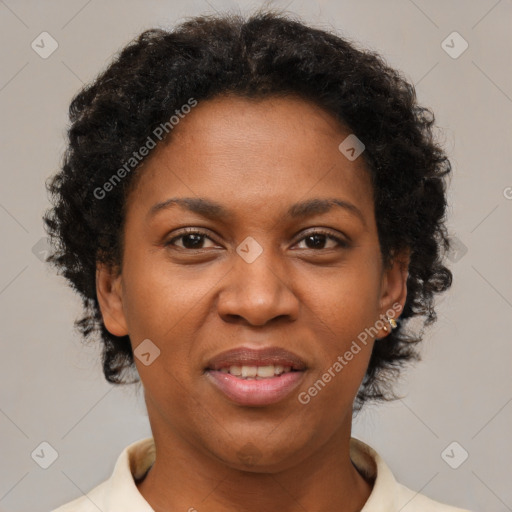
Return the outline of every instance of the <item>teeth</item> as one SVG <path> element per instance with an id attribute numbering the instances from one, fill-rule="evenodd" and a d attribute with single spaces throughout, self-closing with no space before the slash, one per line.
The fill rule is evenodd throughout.
<path id="1" fill-rule="evenodd" d="M 238 366 L 231 366 L 229 369 L 229 373 L 236 376 L 241 376 L 242 374 L 242 367 Z"/>
<path id="2" fill-rule="evenodd" d="M 241 376 L 244 377 L 256 377 L 258 373 L 258 367 L 252 366 L 242 366 L 241 371 Z"/>
<path id="3" fill-rule="evenodd" d="M 257 376 L 260 377 L 273 377 L 275 374 L 275 367 L 272 365 L 267 365 L 269 366 L 265 366 L 257 367 Z M 253 367 L 251 368 L 256 368 L 254 367 Z"/>
<path id="4" fill-rule="evenodd" d="M 260 380 L 266 378 L 270 378 L 281 375 L 283 373 L 287 373 L 291 371 L 291 367 L 289 366 L 276 365 L 256 366 L 235 366 L 235 365 L 228 368 L 222 368 L 220 372 L 226 373 L 246 379 L 253 380 Z"/>

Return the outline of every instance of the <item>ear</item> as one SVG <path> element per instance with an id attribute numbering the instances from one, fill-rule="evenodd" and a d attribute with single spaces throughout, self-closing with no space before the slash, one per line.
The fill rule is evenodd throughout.
<path id="1" fill-rule="evenodd" d="M 103 264 L 98 264 L 96 274 L 96 291 L 99 304 L 105 326 L 110 333 L 116 336 L 124 336 L 128 334 L 127 325 L 123 308 L 122 295 L 122 274 L 115 269 Z"/>
<path id="2" fill-rule="evenodd" d="M 397 320 L 403 310 L 407 296 L 407 286 L 408 270 L 410 259 L 410 250 L 407 249 L 393 255 L 390 264 L 384 268 L 381 285 L 380 310 L 380 316 L 383 320 L 388 330 L 381 329 L 382 337 L 386 336 L 392 331 L 386 319 L 386 315 Z"/>

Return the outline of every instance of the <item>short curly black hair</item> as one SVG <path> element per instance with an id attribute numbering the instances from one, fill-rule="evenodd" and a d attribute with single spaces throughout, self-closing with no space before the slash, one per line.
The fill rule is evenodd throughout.
<path id="1" fill-rule="evenodd" d="M 170 116 L 193 98 L 198 102 L 224 94 L 234 94 L 244 98 L 298 95 L 326 110 L 365 144 L 363 157 L 371 176 L 377 227 L 382 257 L 386 265 L 401 250 L 410 249 L 410 259 L 406 303 L 397 327 L 385 338 L 375 342 L 368 368 L 354 403 L 354 410 L 359 410 L 364 402 L 394 399 L 392 385 L 405 362 L 420 359 L 416 344 L 422 340 L 424 327 L 435 320 L 434 295 L 451 287 L 452 275 L 442 262 L 450 243 L 445 225 L 446 205 L 446 176 L 451 170 L 450 162 L 434 136 L 434 116 L 430 109 L 418 105 L 414 87 L 396 70 L 388 66 L 380 55 L 329 31 L 312 28 L 290 13 L 262 10 L 248 17 L 230 13 L 189 18 L 171 30 L 157 28 L 144 31 L 119 52 L 111 64 L 73 98 L 69 110 L 68 142 L 61 169 L 46 183 L 54 206 L 44 214 L 45 226 L 54 250 L 47 260 L 56 266 L 82 298 L 85 315 L 74 323 L 85 339 L 97 340 L 96 332 L 103 344 L 103 369 L 106 380 L 115 384 L 140 382 L 137 375 L 129 382 L 124 377 L 136 368 L 128 336 L 118 337 L 108 332 L 103 322 L 96 293 L 95 273 L 98 261 L 119 269 L 122 263 L 123 227 L 127 196 L 142 165 L 138 165 L 110 190 L 106 199 L 98 199 L 98 191 L 145 142 L 156 127 L 169 121 Z M 413 316 L 421 319 L 421 329 L 410 327 Z"/>

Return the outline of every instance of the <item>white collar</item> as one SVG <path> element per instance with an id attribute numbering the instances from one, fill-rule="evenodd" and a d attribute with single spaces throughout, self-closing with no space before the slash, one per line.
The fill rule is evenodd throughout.
<path id="1" fill-rule="evenodd" d="M 143 476 L 155 460 L 156 452 L 153 436 L 139 440 L 127 446 L 118 457 L 111 477 L 85 495 L 51 512 L 93 512 L 97 512 L 98 508 L 104 512 L 154 512 L 137 488 L 135 480 Z M 364 477 L 373 482 L 373 489 L 361 512 L 469 512 L 464 510 L 441 504 L 407 488 L 396 481 L 390 469 L 376 451 L 358 439 L 350 438 L 350 457 L 357 469 Z"/>

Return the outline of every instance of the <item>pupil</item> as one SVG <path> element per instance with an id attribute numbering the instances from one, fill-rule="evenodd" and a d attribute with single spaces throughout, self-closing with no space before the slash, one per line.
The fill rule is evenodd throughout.
<path id="1" fill-rule="evenodd" d="M 203 236 L 202 235 L 194 234 L 188 234 L 183 237 L 183 243 L 184 247 L 193 249 L 196 248 L 200 248 Z M 192 238 L 193 239 L 195 240 L 191 243 L 187 243 L 187 239 L 189 242 Z"/>
<path id="2" fill-rule="evenodd" d="M 309 238 L 309 240 L 314 240 L 313 247 L 309 247 L 312 248 L 322 248 L 325 242 L 325 239 L 326 235 L 320 234 L 313 234 L 315 235 L 310 235 L 306 238 L 306 242 Z"/>
<path id="3" fill-rule="evenodd" d="M 195 234 L 188 234 L 183 237 L 183 244 L 186 248 L 190 248 L 192 249 L 196 248 L 200 248 L 203 237 L 203 235 Z M 309 248 L 322 248 L 325 243 L 326 235 L 320 234 L 314 234 L 306 237 L 306 243 Z M 308 241 L 312 242 L 310 245 Z"/>

